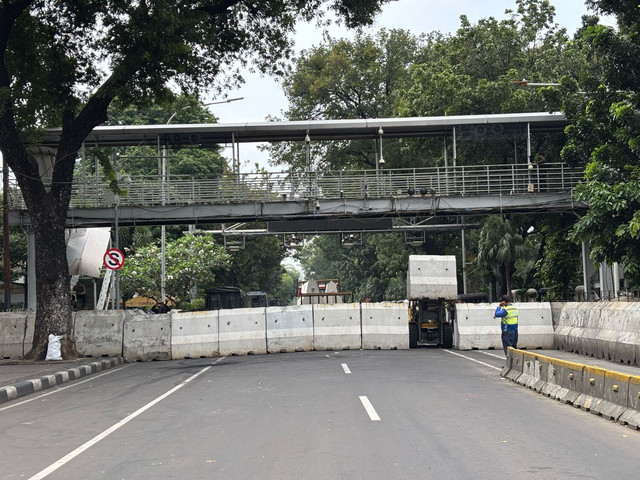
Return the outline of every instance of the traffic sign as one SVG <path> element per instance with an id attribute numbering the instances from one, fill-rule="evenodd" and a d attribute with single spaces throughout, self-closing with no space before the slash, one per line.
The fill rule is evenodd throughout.
<path id="1" fill-rule="evenodd" d="M 105 254 L 103 258 L 104 265 L 111 270 L 117 270 L 121 268 L 124 264 L 125 258 L 123 252 L 115 248 L 110 248 Z"/>

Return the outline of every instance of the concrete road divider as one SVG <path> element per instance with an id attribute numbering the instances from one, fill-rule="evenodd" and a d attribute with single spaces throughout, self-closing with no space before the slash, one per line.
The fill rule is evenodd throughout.
<path id="1" fill-rule="evenodd" d="M 582 372 L 582 379 L 580 389 L 580 394 L 573 405 L 586 411 L 590 411 L 598 406 L 604 397 L 605 379 L 606 370 L 599 367 L 585 365 Z"/>
<path id="2" fill-rule="evenodd" d="M 15 359 L 22 358 L 31 348 L 34 331 L 35 313 L 17 312 L 3 312 L 0 324 L 0 359 Z"/>
<path id="3" fill-rule="evenodd" d="M 618 419 L 619 423 L 627 425 L 635 429 L 640 429 L 640 376 L 632 376 L 629 381 L 627 408 Z"/>
<path id="4" fill-rule="evenodd" d="M 404 303 L 361 303 L 362 327 L 362 348 L 367 349 L 409 349 L 408 320 L 408 310 Z"/>
<path id="5" fill-rule="evenodd" d="M 91 311 L 79 311 L 74 314 L 74 333 L 76 340 L 76 347 L 79 354 L 85 357 L 113 357 L 122 355 L 124 322 L 127 314 L 124 310 L 99 311 L 93 310 Z"/>
<path id="6" fill-rule="evenodd" d="M 192 358 L 214 357 L 219 355 L 218 313 L 217 309 L 210 311 L 186 312 L 172 313 L 171 318 L 171 353 L 173 359 Z"/>
<path id="7" fill-rule="evenodd" d="M 508 351 L 506 364 L 502 371 L 501 375 L 521 385 L 526 386 L 555 399 L 636 429 L 640 429 L 640 375 L 633 375 L 568 361 L 510 348 Z"/>
<path id="8" fill-rule="evenodd" d="M 309 351 L 313 349 L 314 330 L 313 325 L 313 316 L 312 305 L 296 305 L 298 306 L 280 307 L 268 307 L 266 310 L 266 319 L 267 353 L 280 353 L 300 351 Z"/>
<path id="9" fill-rule="evenodd" d="M 632 376 L 606 370 L 603 396 L 603 400 L 593 407 L 590 411 L 612 420 L 617 421 L 627 409 L 628 404 L 629 382 Z"/>
<path id="10" fill-rule="evenodd" d="M 139 313 L 128 316 L 124 324 L 123 347 L 123 356 L 126 362 L 146 361 L 157 360 L 171 360 L 171 314 L 159 314 L 151 315 Z"/>
<path id="11" fill-rule="evenodd" d="M 263 354 L 267 354 L 266 327 L 266 308 L 247 308 L 239 309 L 219 310 L 219 354 L 222 356 L 232 355 Z"/>
<path id="12" fill-rule="evenodd" d="M 500 325 L 500 319 L 494 318 L 496 304 L 466 304 L 460 303 L 455 305 L 456 309 L 456 326 L 454 330 L 454 344 L 458 350 L 484 349 L 503 349 L 502 345 Z M 554 347 L 554 333 L 552 320 L 551 305 L 547 302 L 540 303 L 516 303 L 519 312 L 518 341 L 518 347 L 528 349 L 549 349 Z"/>
<path id="13" fill-rule="evenodd" d="M 640 360 L 640 302 L 602 302 L 598 303 L 568 303 L 563 306 L 555 332 L 555 348 L 566 351 L 627 364 L 637 364 Z"/>
<path id="14" fill-rule="evenodd" d="M 358 349 L 362 347 L 361 313 L 359 303 L 351 303 L 347 304 L 327 305 L 314 305 L 314 348 L 317 350 L 335 350 Z"/>

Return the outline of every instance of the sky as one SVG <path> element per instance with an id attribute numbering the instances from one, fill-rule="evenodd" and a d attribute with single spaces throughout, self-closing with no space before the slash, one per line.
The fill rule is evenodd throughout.
<path id="1" fill-rule="evenodd" d="M 435 0 L 399 0 L 385 5 L 373 25 L 365 31 L 373 33 L 382 28 L 390 29 L 397 28 L 408 30 L 417 35 L 437 30 L 443 33 L 454 33 L 460 25 L 459 16 L 465 14 L 473 24 L 480 19 L 492 16 L 498 19 L 508 18 L 504 12 L 508 9 L 516 10 L 515 0 L 458 0 L 447 2 Z M 264 122 L 267 116 L 282 117 L 288 106 L 287 101 L 277 80 L 257 74 L 245 73 L 246 83 L 240 88 L 228 92 L 227 98 L 243 97 L 243 100 L 209 107 L 222 123 Z M 550 0 L 556 9 L 556 22 L 561 26 L 567 28 L 570 37 L 581 24 L 582 15 L 589 13 L 583 0 Z M 267 155 L 258 150 L 256 144 L 240 144 L 241 172 L 246 173 L 253 171 L 256 161 L 261 166 L 269 169 Z M 322 31 L 309 24 L 300 24 L 295 35 L 296 51 L 300 51 L 322 43 Z M 349 32 L 343 29 L 330 30 L 332 37 L 350 37 Z M 603 23 L 611 25 L 615 24 L 613 20 L 604 18 Z M 225 156 L 231 157 L 231 147 L 225 149 Z"/>

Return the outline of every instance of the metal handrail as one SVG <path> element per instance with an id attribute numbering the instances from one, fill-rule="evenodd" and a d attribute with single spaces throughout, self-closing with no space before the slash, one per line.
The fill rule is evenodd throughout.
<path id="1" fill-rule="evenodd" d="M 583 177 L 583 170 L 571 169 L 561 162 L 534 166 L 532 171 L 526 164 L 514 165 L 489 165 L 400 169 L 313 172 L 309 175 L 305 172 L 278 172 L 229 174 L 214 178 L 205 178 L 182 175 L 173 175 L 167 179 L 163 189 L 162 179 L 158 176 L 134 176 L 120 182 L 120 188 L 125 192 L 118 197 L 109 188 L 109 183 L 106 179 L 93 177 L 73 184 L 70 208 L 97 208 L 114 205 L 117 197 L 120 206 L 146 206 L 167 205 L 268 202 L 299 199 L 378 198 L 400 197 L 409 195 L 456 196 L 518 195 L 544 193 L 562 193 L 572 190 Z M 9 203 L 11 209 L 26 209 L 20 193 L 15 184 L 10 188 Z"/>

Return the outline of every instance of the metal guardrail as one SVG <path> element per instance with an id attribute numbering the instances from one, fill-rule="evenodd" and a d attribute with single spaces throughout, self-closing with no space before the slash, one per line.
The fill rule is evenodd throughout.
<path id="1" fill-rule="evenodd" d="M 200 178 L 174 175 L 163 180 L 160 176 L 125 176 L 120 181 L 120 187 L 125 193 L 119 196 L 110 191 L 108 181 L 103 178 L 93 178 L 74 183 L 70 208 L 98 208 L 118 204 L 122 206 L 141 206 L 268 202 L 299 199 L 384 198 L 413 195 L 450 196 L 463 196 L 510 195 L 566 192 L 572 190 L 583 177 L 582 170 L 569 168 L 560 162 L 533 166 L 530 170 L 526 164 L 512 165 L 492 165 L 420 168 L 411 169 L 365 170 L 337 172 L 283 172 L 249 173 L 237 175 L 227 175 L 217 178 Z M 26 209 L 17 186 L 13 185 L 10 192 L 9 203 L 11 209 Z"/>

